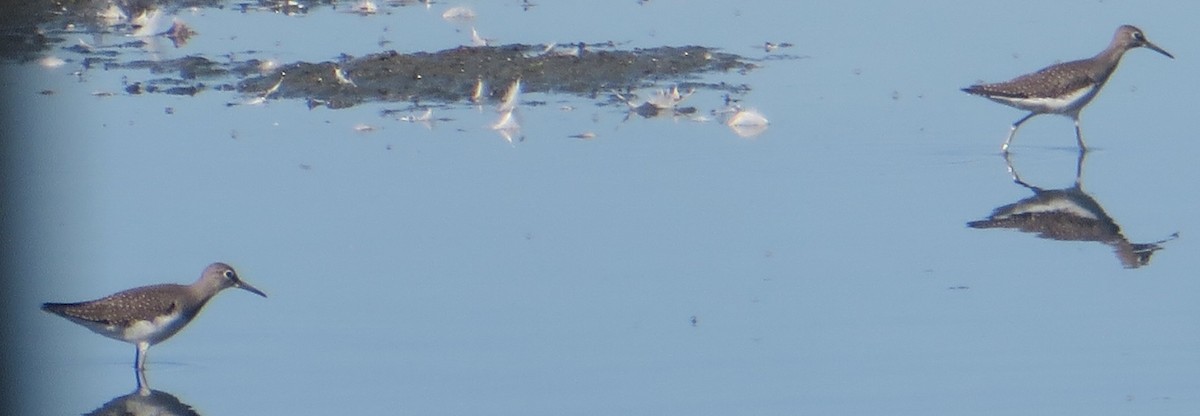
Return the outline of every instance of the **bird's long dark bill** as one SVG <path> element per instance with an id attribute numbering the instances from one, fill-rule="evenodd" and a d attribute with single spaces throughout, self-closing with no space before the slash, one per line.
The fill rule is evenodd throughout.
<path id="1" fill-rule="evenodd" d="M 1153 44 L 1147 41 L 1144 46 L 1155 51 L 1160 53 L 1174 60 L 1174 56 L 1156 45 Z"/>
<path id="2" fill-rule="evenodd" d="M 239 281 L 236 285 L 237 288 L 243 289 L 266 298 L 267 296 L 265 293 L 254 287 L 248 284 L 243 281 Z"/>

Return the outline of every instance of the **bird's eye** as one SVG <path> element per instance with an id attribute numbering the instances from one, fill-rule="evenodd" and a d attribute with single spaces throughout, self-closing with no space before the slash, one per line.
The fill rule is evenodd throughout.
<path id="1" fill-rule="evenodd" d="M 226 270 L 223 275 L 228 279 L 236 281 L 237 279 L 234 272 L 231 270 Z"/>
<path id="2" fill-rule="evenodd" d="M 1145 41 L 1145 39 L 1144 35 L 1140 32 L 1134 32 L 1132 35 L 1133 38 L 1138 41 Z"/>

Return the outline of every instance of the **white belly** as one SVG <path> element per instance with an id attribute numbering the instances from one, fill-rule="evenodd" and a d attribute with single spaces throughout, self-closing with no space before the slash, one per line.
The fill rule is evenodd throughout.
<path id="1" fill-rule="evenodd" d="M 1044 97 L 1022 98 L 1002 97 L 988 96 L 993 100 L 1017 108 L 1037 113 L 1068 114 L 1075 113 L 1092 99 L 1099 90 L 1094 86 L 1089 86 L 1060 97 Z"/>
<path id="2" fill-rule="evenodd" d="M 151 344 L 155 344 L 173 335 L 189 322 L 179 312 L 169 315 L 156 318 L 152 321 L 135 321 L 133 324 L 119 332 L 122 340 L 132 343 L 147 342 Z"/>
<path id="3" fill-rule="evenodd" d="M 1056 198 L 1051 200 L 1032 204 L 1024 204 L 1010 212 L 996 218 L 1002 219 L 1017 215 L 1026 214 L 1038 214 L 1058 212 L 1064 213 L 1075 217 L 1098 221 L 1099 217 L 1095 212 L 1085 207 L 1081 206 L 1073 200 L 1065 198 Z"/>

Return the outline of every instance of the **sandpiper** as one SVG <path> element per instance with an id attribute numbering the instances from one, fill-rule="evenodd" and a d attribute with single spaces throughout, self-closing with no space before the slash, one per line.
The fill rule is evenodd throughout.
<path id="1" fill-rule="evenodd" d="M 1139 28 L 1129 25 L 1124 25 L 1118 28 L 1110 44 L 1098 54 L 1090 58 L 1052 65 L 1033 73 L 1020 76 L 1007 82 L 975 85 L 961 89 L 968 93 L 981 96 L 1000 103 L 1031 112 L 1013 124 L 1006 140 L 1002 146 L 1002 152 L 1007 153 L 1010 144 L 1019 126 L 1033 116 L 1041 114 L 1058 114 L 1071 117 L 1074 121 L 1078 145 L 1081 152 L 1087 149 L 1081 134 L 1079 116 L 1080 112 L 1096 95 L 1117 67 L 1124 53 L 1133 48 L 1146 47 L 1173 59 L 1172 55 L 1149 41 Z"/>
<path id="2" fill-rule="evenodd" d="M 204 270 L 199 279 L 190 285 L 162 284 L 140 287 L 123 291 L 97 300 L 74 303 L 44 303 L 42 310 L 56 314 L 104 336 L 136 345 L 135 368 L 144 370 L 147 348 L 171 337 L 194 319 L 207 302 L 221 290 L 232 287 L 243 289 L 265 297 L 265 293 L 242 281 L 231 266 L 218 262 L 210 265 Z"/>
<path id="3" fill-rule="evenodd" d="M 1098 201 L 1083 190 L 1083 171 L 1086 152 L 1078 152 L 1074 186 L 1062 189 L 1045 189 L 1025 182 L 1019 175 L 1009 155 L 1004 155 L 1008 172 L 1015 183 L 1032 191 L 1034 195 L 1016 202 L 998 207 L 985 219 L 966 223 L 969 227 L 979 229 L 1004 228 L 1035 234 L 1041 238 L 1064 241 L 1089 241 L 1100 242 L 1113 248 L 1113 252 L 1125 268 L 1136 268 L 1148 265 L 1153 254 L 1164 248 L 1163 244 L 1178 237 L 1178 233 L 1156 242 L 1146 243 L 1134 243 L 1124 236 L 1119 225 L 1106 212 Z"/>

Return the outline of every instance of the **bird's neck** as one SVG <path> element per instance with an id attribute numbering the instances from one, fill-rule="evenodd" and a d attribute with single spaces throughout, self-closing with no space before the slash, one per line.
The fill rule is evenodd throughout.
<path id="1" fill-rule="evenodd" d="M 219 285 L 214 284 L 210 281 L 202 279 L 187 287 L 188 289 L 188 296 L 193 300 L 197 310 L 201 308 L 222 289 Z"/>
<path id="2" fill-rule="evenodd" d="M 1119 45 L 1113 45 L 1097 54 L 1093 59 L 1096 64 L 1092 68 L 1092 78 L 1102 83 L 1107 80 L 1115 70 L 1127 49 Z"/>

